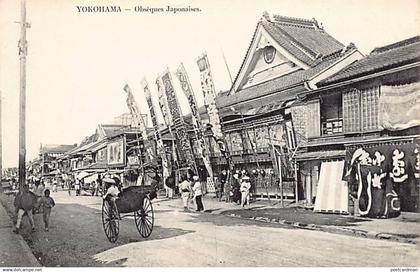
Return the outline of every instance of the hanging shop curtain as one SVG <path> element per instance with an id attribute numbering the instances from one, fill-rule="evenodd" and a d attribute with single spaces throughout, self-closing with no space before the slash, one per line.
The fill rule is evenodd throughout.
<path id="1" fill-rule="evenodd" d="M 420 82 L 397 86 L 381 86 L 381 95 L 379 100 L 380 104 L 380 124 L 382 128 L 394 131 L 401 130 L 420 125 Z"/>
<path id="2" fill-rule="evenodd" d="M 316 212 L 348 213 L 348 191 L 347 182 L 343 182 L 342 178 L 344 166 L 344 161 L 331 161 L 327 162 L 322 162 L 321 167 L 317 192 L 314 210 Z"/>
<path id="3" fill-rule="evenodd" d="M 417 209 L 418 193 L 418 177 L 420 172 L 419 161 L 419 147 L 418 143 L 392 142 L 387 143 L 378 143 L 370 145 L 348 147 L 346 151 L 346 169 L 343 179 L 349 182 L 350 194 L 359 199 L 359 211 L 362 216 L 373 217 L 394 217 L 400 215 L 400 210 L 413 211 Z"/>

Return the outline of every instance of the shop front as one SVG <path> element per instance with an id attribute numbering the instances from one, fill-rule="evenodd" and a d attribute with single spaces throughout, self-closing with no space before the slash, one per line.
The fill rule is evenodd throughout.
<path id="1" fill-rule="evenodd" d="M 394 138 L 360 144 L 352 144 L 346 146 L 346 163 L 344 179 L 349 182 L 349 194 L 358 199 L 359 212 L 361 216 L 376 217 L 391 217 L 398 216 L 401 211 L 412 212 L 420 212 L 419 205 L 420 201 L 419 192 L 420 187 L 419 170 L 419 139 L 412 136 Z"/>

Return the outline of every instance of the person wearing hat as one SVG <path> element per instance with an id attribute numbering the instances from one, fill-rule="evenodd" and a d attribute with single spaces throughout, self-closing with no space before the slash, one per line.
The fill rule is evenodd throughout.
<path id="1" fill-rule="evenodd" d="M 108 178 L 104 181 L 109 184 L 109 186 L 107 190 L 105 196 L 104 194 L 103 198 L 106 199 L 108 198 L 111 202 L 113 207 L 117 210 L 116 201 L 120 192 L 120 191 L 117 186 L 117 182 L 119 182 L 119 179 L 115 177 L 113 178 Z"/>
<path id="2" fill-rule="evenodd" d="M 182 179 L 183 181 L 179 184 L 179 188 L 181 191 L 181 197 L 183 202 L 184 210 L 185 211 L 189 211 L 188 205 L 188 201 L 192 190 L 189 180 L 188 180 L 186 175 L 184 175 Z"/>
<path id="3" fill-rule="evenodd" d="M 241 195 L 241 207 L 244 208 L 246 203 L 248 206 L 248 210 L 250 207 L 250 201 L 249 197 L 251 185 L 249 176 L 245 176 L 242 178 L 242 182 L 240 187 Z"/>
<path id="4" fill-rule="evenodd" d="M 194 184 L 193 189 L 192 187 L 194 194 L 194 198 L 196 202 L 197 207 L 196 211 L 201 212 L 199 211 L 204 211 L 204 207 L 202 201 L 202 197 L 203 191 L 202 193 L 201 183 L 198 176 L 196 174 L 194 177 L 193 175 Z"/>

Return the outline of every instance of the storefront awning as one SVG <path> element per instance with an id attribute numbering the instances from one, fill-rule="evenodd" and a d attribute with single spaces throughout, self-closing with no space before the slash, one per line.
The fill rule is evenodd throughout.
<path id="1" fill-rule="evenodd" d="M 346 150 L 331 150 L 329 151 L 317 151 L 311 152 L 297 153 L 294 158 L 298 161 L 318 160 L 327 159 L 344 158 L 346 154 Z"/>

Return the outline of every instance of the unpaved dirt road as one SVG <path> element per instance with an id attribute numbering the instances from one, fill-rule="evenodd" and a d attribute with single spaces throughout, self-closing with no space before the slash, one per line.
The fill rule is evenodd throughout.
<path id="1" fill-rule="evenodd" d="M 140 266 L 144 267 L 157 266 L 193 266 L 197 267 L 212 266 L 348 266 L 420 266 L 420 251 L 417 245 L 360 238 L 314 231 L 286 228 L 276 225 L 206 213 L 185 213 L 164 201 L 154 203 L 155 215 L 155 225 L 152 235 L 146 240 L 139 235 L 132 219 L 123 219 L 120 224 L 120 234 L 117 242 L 113 244 L 108 241 L 103 231 L 101 217 L 101 198 L 84 196 L 68 196 L 65 191 L 52 194 L 57 204 L 51 215 L 50 232 L 43 232 L 41 215 L 34 216 L 38 230 L 34 233 L 27 233 L 28 221 L 23 221 L 26 228 L 22 234 L 44 266 L 72 266 Z"/>

